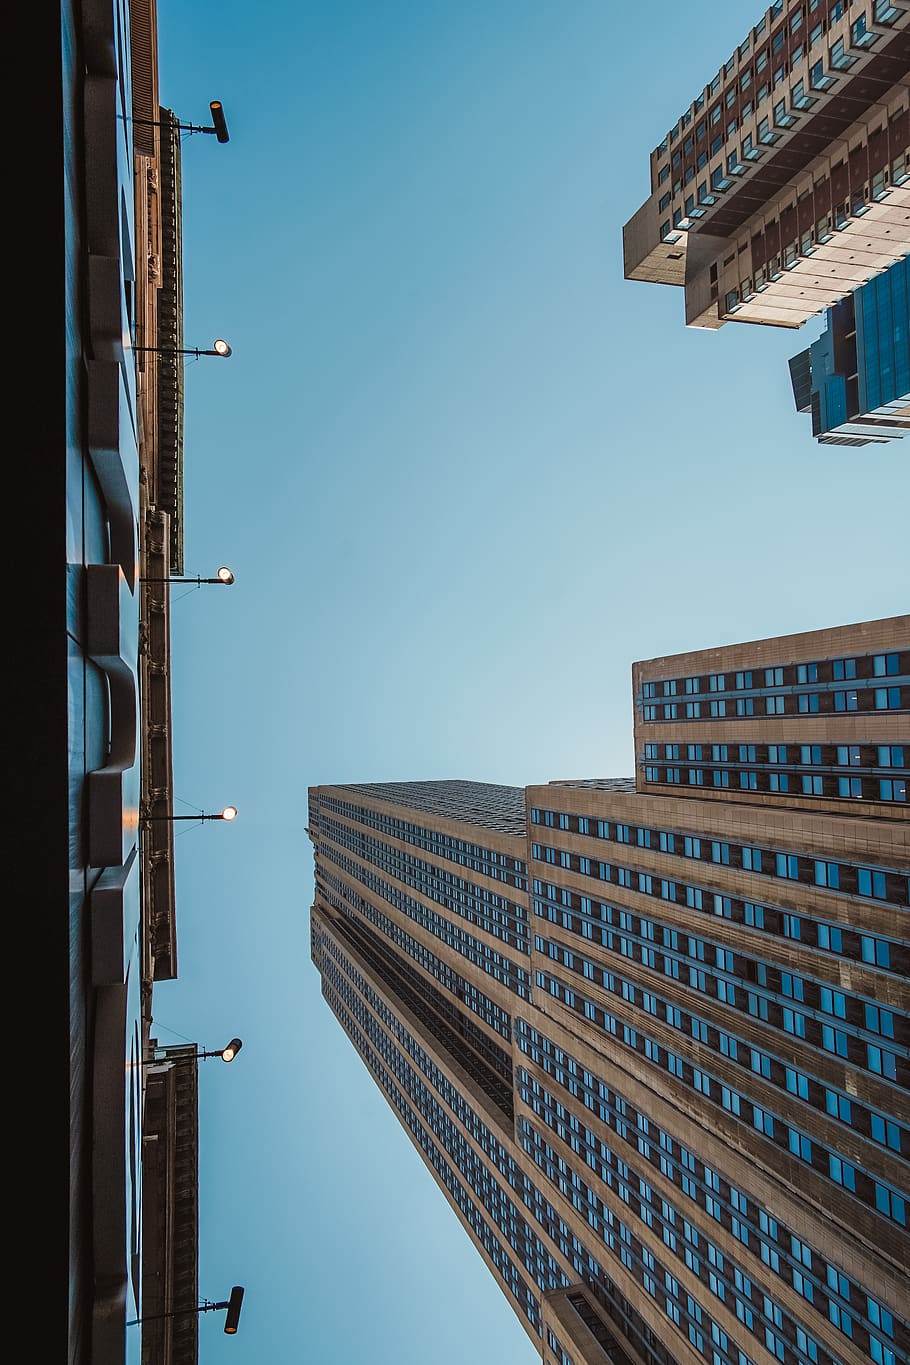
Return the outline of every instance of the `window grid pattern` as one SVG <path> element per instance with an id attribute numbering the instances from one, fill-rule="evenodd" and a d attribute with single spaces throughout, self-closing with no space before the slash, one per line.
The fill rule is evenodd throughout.
<path id="1" fill-rule="evenodd" d="M 399 1047 L 419 1069 L 479 1145 L 492 1164 L 595 1295 L 610 1315 L 619 1319 L 649 1365 L 673 1365 L 672 1359 L 654 1334 L 528 1176 L 523 1173 L 501 1143 L 375 993 L 330 936 L 317 933 L 320 970 L 331 974 L 326 999 L 388 1094 L 392 1095 L 375 1052 L 353 1021 L 351 1010 L 375 1043 L 382 1041 L 384 1057 L 390 1044 L 357 995 L 368 1002 L 391 1031 Z M 450 1182 L 431 1151 L 418 1140 L 484 1245 L 513 1296 L 539 1332 L 539 1307 L 515 1264 L 476 1207 L 472 1216 L 454 1175 Z M 444 1134 L 454 1134 L 458 1153 L 470 1152 L 472 1172 L 479 1167 L 486 1173 L 481 1187 L 490 1197 L 494 1185 L 497 1191 L 497 1225 L 504 1234 L 503 1211 L 507 1214 L 509 1246 L 517 1253 L 518 1210 L 441 1109 L 403 1057 L 393 1048 L 402 1066 L 395 1076 L 406 1083 L 408 1096 L 415 1098 L 414 1083 L 419 1084 L 420 1114 L 426 1119 L 428 1102 L 445 1122 Z M 524 1264 L 542 1291 L 566 1286 L 570 1281 L 523 1219 L 524 1230 Z M 715 1365 L 754 1365 L 740 1352 L 716 1359 Z M 411 1121 L 418 1118 L 412 1109 L 408 1120 L 398 1101 L 394 1105 L 415 1136 L 419 1136 Z"/>
<path id="2" fill-rule="evenodd" d="M 447 991 L 490 1026 L 507 1042 L 511 1039 L 511 1016 L 487 996 L 390 920 L 368 901 L 355 894 L 341 879 L 323 872 L 321 888 L 326 899 L 333 907 L 348 915 L 353 911 L 355 915 L 367 920 L 387 939 L 428 973 Z"/>
<path id="3" fill-rule="evenodd" d="M 579 989 L 551 971 L 536 971 L 535 984 L 610 1036 L 614 1043 L 640 1055 L 713 1104 L 722 1107 L 820 1175 L 903 1228 L 908 1226 L 907 1195 L 854 1165 L 763 1104 L 756 1103 L 749 1094 L 730 1083 L 730 1076 L 718 1076 L 704 1067 L 696 1066 L 666 1047 L 641 1024 L 632 1025 L 618 1018 Z M 657 997 L 654 1011 L 660 1010 L 662 1021 L 687 1036 L 695 1036 L 710 1051 L 774 1084 L 771 1057 L 723 1030 L 715 1029 L 697 1015 L 682 1010 Z M 604 972 L 608 990 L 635 1006 L 637 988 L 634 983 Z M 767 1059 L 768 1075 L 763 1069 Z"/>
<path id="4" fill-rule="evenodd" d="M 324 986 L 325 997 L 391 1103 L 483 1245 L 506 1289 L 539 1335 L 541 1329 L 540 1302 L 519 1268 L 524 1267 L 541 1292 L 564 1286 L 567 1280 L 512 1200 L 508 1198 L 487 1167 L 402 1056 L 375 1023 L 334 968 L 327 964 Z M 355 1015 L 362 1021 L 364 1028 L 359 1027 Z"/>
<path id="5" fill-rule="evenodd" d="M 602 820 L 571 814 L 566 816 L 568 831 L 596 836 L 598 840 L 643 848 L 696 862 L 716 864 L 761 875 L 769 879 L 815 886 L 825 891 L 880 901 L 903 908 L 910 905 L 910 877 L 908 870 L 822 859 L 789 849 L 752 845 L 655 827 Z M 557 846 L 533 842 L 531 848 L 532 860 L 597 876 L 598 862 Z M 530 815 L 532 826 L 542 824 L 548 812 L 532 807 Z M 623 865 L 611 870 L 611 875 L 600 879 L 611 880 L 613 871 L 637 875 L 640 869 Z"/>
<path id="6" fill-rule="evenodd" d="M 498 981 L 521 998 L 530 998 L 530 974 L 515 964 L 508 958 L 453 924 L 442 915 L 430 910 L 405 893 L 401 888 L 386 881 L 373 871 L 337 850 L 323 845 L 320 849 L 320 857 L 334 862 L 346 875 L 362 884 L 371 892 L 384 900 L 483 971 Z"/>
<path id="7" fill-rule="evenodd" d="M 332 797 L 319 795 L 320 810 L 332 811 L 378 832 L 423 849 L 432 854 L 485 874 L 495 880 L 506 881 L 522 890 L 521 879 L 526 873 L 525 862 L 494 849 L 445 834 L 428 827 Z M 488 832 L 503 827 L 501 832 L 523 836 L 525 831 L 524 789 L 520 788 L 499 788 L 515 795 L 512 800 L 520 801 L 520 810 L 511 811 L 507 821 L 497 820 L 498 807 L 495 802 L 484 819 L 472 821 Z M 466 818 L 462 807 L 455 806 L 450 810 L 437 812 L 455 819 Z"/>
<path id="8" fill-rule="evenodd" d="M 642 994 L 648 991 L 651 973 L 658 991 L 663 978 L 680 992 L 701 994 L 775 1032 L 793 1037 L 906 1089 L 910 1088 L 910 1014 L 880 1006 L 875 1000 L 847 992 L 764 960 L 739 953 L 674 926 L 561 889 L 558 899 L 535 898 L 535 914 L 575 937 L 575 944 L 564 944 L 551 936 L 535 935 L 535 949 L 628 999 L 628 984 L 608 968 L 579 955 L 587 940 L 615 955 L 620 972 L 626 963 L 640 964 L 649 975 L 641 986 Z M 792 1067 L 772 1056 L 766 1069 L 779 1085 L 792 1089 L 788 1082 Z M 824 1083 L 810 1078 L 817 1108 L 826 1108 Z M 910 1155 L 910 1131 L 898 1125 L 904 1150 Z M 706 1023 L 693 1037 L 720 1032 Z M 812 1052 L 799 1049 L 807 1064 L 811 1064 Z"/>
<path id="9" fill-rule="evenodd" d="M 526 905 L 480 886 L 436 865 L 334 821 L 323 820 L 320 841 L 327 839 L 433 900 L 522 953 L 528 953 L 528 926 Z"/>
<path id="10" fill-rule="evenodd" d="M 560 865 L 606 883 L 614 884 L 635 894 L 670 902 L 702 914 L 717 916 L 762 933 L 783 938 L 848 959 L 860 961 L 872 967 L 901 977 L 906 976 L 910 955 L 906 941 L 864 933 L 861 927 L 794 913 L 777 906 L 725 895 L 697 884 L 663 878 L 651 873 L 594 862 L 587 872 L 568 861 Z M 534 877 L 533 884 L 535 894 L 542 894 L 541 889 L 546 883 Z"/>
<path id="11" fill-rule="evenodd" d="M 714 110 L 732 111 L 742 120 L 765 103 L 779 86 L 807 57 L 825 56 L 831 62 L 853 63 L 843 53 L 844 43 L 828 52 L 823 42 L 825 34 L 857 0 L 809 0 L 807 15 L 802 4 L 792 5 L 778 28 L 773 27 L 783 14 L 783 4 L 774 3 L 652 153 L 652 190 L 669 181 L 670 173 L 684 174 L 692 164 L 692 155 L 705 139 L 705 133 L 686 139 L 689 130 L 698 130 L 698 119 L 702 116 L 706 130 L 721 124 L 721 114 L 714 118 Z M 885 0 L 874 0 L 872 9 L 860 8 L 849 30 L 850 45 L 858 51 L 877 42 L 878 36 L 869 29 L 869 21 L 890 23 L 900 11 Z M 810 89 L 823 91 L 831 81 L 811 84 L 815 61 L 809 64 Z M 794 94 L 794 108 L 806 107 L 799 102 L 807 97 Z"/>
<path id="12" fill-rule="evenodd" d="M 864 1291 L 861 1285 L 796 1236 L 793 1230 L 681 1144 L 673 1136 L 543 1034 L 522 1020 L 517 1022 L 518 1047 L 584 1107 L 577 1113 L 538 1083 L 524 1067 L 517 1068 L 516 1079 L 520 1097 L 571 1150 L 583 1156 L 587 1165 L 661 1236 L 666 1246 L 687 1263 L 719 1299 L 730 1304 L 743 1295 L 743 1282 L 751 1286 L 743 1302 L 760 1314 L 769 1297 L 752 1275 L 689 1225 L 684 1204 L 665 1201 L 650 1185 L 648 1167 L 658 1170 L 696 1206 L 703 1208 L 764 1264 L 763 1276 L 774 1275 L 797 1288 L 814 1310 L 835 1321 L 829 1305 L 837 1307 L 837 1326 L 863 1349 L 863 1336 L 867 1339 L 866 1353 L 891 1352 L 891 1360 L 905 1360 L 910 1340 L 910 1327 Z M 626 1145 L 613 1150 L 588 1128 L 583 1110 L 596 1114 Z M 786 1334 L 796 1341 L 798 1324 L 792 1323 Z M 630 1148 L 638 1155 L 630 1164 L 624 1157 Z M 557 1161 L 551 1150 L 547 1162 Z"/>

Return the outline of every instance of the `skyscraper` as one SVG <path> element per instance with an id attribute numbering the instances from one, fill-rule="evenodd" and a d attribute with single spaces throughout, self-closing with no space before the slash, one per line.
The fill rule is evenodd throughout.
<path id="1" fill-rule="evenodd" d="M 311 788 L 309 822 L 317 872 L 311 946 L 325 996 L 548 1365 L 697 1365 L 861 1365 L 898 1365 L 910 1350 L 908 1163 L 910 829 L 906 791 L 910 745 L 910 616 L 642 662 L 633 666 L 637 779 L 563 781 L 521 789 L 460 781 Z"/>
<path id="2" fill-rule="evenodd" d="M 716 329 L 729 320 L 795 327 L 828 308 L 910 252 L 910 123 L 908 80 L 910 69 L 910 8 L 883 0 L 776 0 L 650 154 L 650 196 L 623 229 L 625 278 L 684 286 L 686 324 Z"/>
<path id="3" fill-rule="evenodd" d="M 910 433 L 910 265 L 906 257 L 828 311 L 825 333 L 807 349 L 790 360 L 790 371 L 797 411 L 811 413 L 813 435 L 823 444 L 862 445 L 892 441 Z"/>

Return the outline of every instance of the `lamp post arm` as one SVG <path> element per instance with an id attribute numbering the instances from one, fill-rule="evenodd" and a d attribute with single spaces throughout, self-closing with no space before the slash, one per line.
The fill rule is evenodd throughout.
<path id="1" fill-rule="evenodd" d="M 127 1321 L 125 1325 L 130 1326 L 157 1320 L 162 1320 L 193 1313 L 200 1313 L 217 1310 L 227 1309 L 230 1301 L 214 1302 L 206 1300 L 202 1305 L 186 1309 L 178 1309 L 156 1314 L 146 1315 L 136 1319 Z"/>
<path id="2" fill-rule="evenodd" d="M 197 815 L 168 815 L 164 816 L 146 815 L 140 815 L 140 822 L 161 821 L 165 822 L 180 821 L 194 821 L 198 822 L 205 821 L 220 820 L 224 818 L 220 815 L 215 815 L 202 813 Z"/>
<path id="3" fill-rule="evenodd" d="M 168 127 L 180 131 L 186 131 L 192 133 L 202 133 L 216 135 L 218 130 L 213 126 L 202 126 L 183 123 L 165 123 L 159 120 L 150 120 L 133 117 L 131 121 L 135 124 L 143 126 Z"/>
<path id="4" fill-rule="evenodd" d="M 217 351 L 195 348 L 153 347 L 132 345 L 131 349 L 135 352 L 149 352 L 158 354 L 179 355 L 189 355 L 197 357 L 204 355 L 217 355 Z"/>

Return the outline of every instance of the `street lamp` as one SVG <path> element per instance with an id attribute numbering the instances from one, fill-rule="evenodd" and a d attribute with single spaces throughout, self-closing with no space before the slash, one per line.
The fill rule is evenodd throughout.
<path id="1" fill-rule="evenodd" d="M 173 1065 L 218 1057 L 225 1063 L 231 1063 L 244 1045 L 240 1038 L 234 1037 L 226 1046 L 220 1049 L 208 1050 L 199 1048 L 198 1044 L 194 1044 L 194 1051 L 159 1049 L 156 1046 L 155 1051 L 163 1051 L 165 1056 L 152 1056 L 146 1059 L 146 1065 L 169 1063 Z"/>
<path id="2" fill-rule="evenodd" d="M 187 576 L 177 577 L 173 576 L 161 577 L 140 577 L 139 582 L 144 583 L 179 583 L 184 584 L 189 583 L 198 585 L 209 584 L 232 585 L 235 580 L 232 570 L 226 566 L 220 566 L 215 577 Z"/>
<path id="3" fill-rule="evenodd" d="M 223 106 L 220 101 L 211 101 L 209 106 L 212 118 L 212 126 L 195 125 L 178 121 L 164 123 L 160 120 L 150 120 L 133 118 L 133 123 L 145 126 L 167 127 L 177 131 L 182 131 L 215 135 L 218 142 L 223 144 L 229 142 L 229 138 Z"/>
<path id="4" fill-rule="evenodd" d="M 193 815 L 174 814 L 162 815 L 140 814 L 140 823 L 145 823 L 155 821 L 172 822 L 185 820 L 198 822 L 218 820 L 228 822 L 235 820 L 238 814 L 237 807 L 228 804 L 220 813 L 207 814 L 203 811 Z"/>
<path id="5" fill-rule="evenodd" d="M 132 350 L 136 352 L 150 352 L 158 354 L 174 355 L 211 356 L 226 358 L 232 355 L 232 348 L 226 340 L 219 338 L 212 343 L 211 348 L 184 348 L 169 346 L 162 347 L 133 345 Z"/>
<path id="6" fill-rule="evenodd" d="M 157 1314 L 145 1315 L 139 1318 L 127 1321 L 126 1326 L 130 1326 L 192 1313 L 201 1313 L 218 1310 L 227 1310 L 224 1327 L 225 1334 L 234 1335 L 237 1331 L 245 1290 L 243 1286 L 233 1286 L 228 1300 L 216 1302 L 205 1300 L 194 1308 L 173 1310 Z"/>

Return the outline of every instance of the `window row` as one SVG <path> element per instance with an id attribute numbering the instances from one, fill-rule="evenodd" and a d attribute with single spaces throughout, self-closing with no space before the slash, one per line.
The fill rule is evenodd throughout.
<path id="1" fill-rule="evenodd" d="M 645 765 L 645 781 L 658 784 L 683 785 L 804 797 L 809 796 L 891 803 L 907 801 L 907 777 L 877 778 L 857 775 L 843 776 L 741 769 L 737 768 L 709 769 Z"/>
<path id="2" fill-rule="evenodd" d="M 793 768 L 801 766 L 882 770 L 903 769 L 910 760 L 910 746 L 899 744 L 861 744 L 741 743 L 652 743 L 644 744 L 643 757 L 645 761 L 729 763 Z"/>
<path id="3" fill-rule="evenodd" d="M 850 712 L 899 711 L 910 708 L 910 688 L 898 686 L 881 687 L 866 685 L 851 689 L 821 691 L 783 692 L 772 695 L 749 696 L 732 699 L 719 698 L 706 701 L 643 703 L 642 717 L 645 722 L 687 720 L 727 719 L 789 715 L 833 715 Z"/>
<path id="4" fill-rule="evenodd" d="M 706 696 L 796 685 L 869 679 L 910 673 L 910 651 L 891 651 L 883 654 L 862 655 L 804 663 L 791 663 L 755 669 L 734 671 L 643 682 L 642 699 L 682 696 Z"/>
<path id="5" fill-rule="evenodd" d="M 551 813 L 532 807 L 531 825 L 545 824 L 547 813 L 570 823 L 559 826 L 567 831 L 703 862 L 715 863 L 777 879 L 793 881 L 904 906 L 910 904 L 910 876 L 906 871 L 819 859 L 809 855 L 670 831 L 647 826 L 639 826 L 564 813 Z M 630 887 L 638 887 L 637 878 L 644 874 L 641 869 L 612 865 L 572 851 L 535 842 L 531 846 L 531 859 Z"/>

